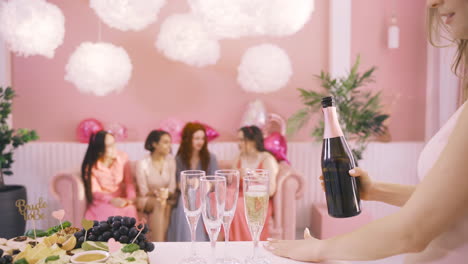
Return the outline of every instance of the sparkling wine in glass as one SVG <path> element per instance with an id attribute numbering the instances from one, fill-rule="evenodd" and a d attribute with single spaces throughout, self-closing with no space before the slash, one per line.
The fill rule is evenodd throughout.
<path id="1" fill-rule="evenodd" d="M 225 241 L 224 258 L 217 261 L 218 264 L 242 264 L 238 259 L 228 256 L 228 245 L 230 228 L 237 206 L 237 202 L 239 194 L 240 176 L 240 172 L 237 170 L 217 170 L 214 175 L 224 177 L 226 180 L 226 196 L 225 209 L 223 219 L 223 224 L 225 237 Z"/>
<path id="2" fill-rule="evenodd" d="M 226 178 L 219 176 L 206 176 L 201 178 L 200 182 L 201 184 L 201 193 L 202 211 L 203 221 L 206 229 L 208 233 L 210 239 L 212 252 L 211 263 L 214 264 L 216 263 L 216 255 L 215 253 L 216 243 L 223 221 L 224 212 L 225 208 L 226 192 Z"/>
<path id="3" fill-rule="evenodd" d="M 205 171 L 199 170 L 187 170 L 181 172 L 181 191 L 184 210 L 188 224 L 190 228 L 191 234 L 191 256 L 182 260 L 180 263 L 183 264 L 206 264 L 206 260 L 196 255 L 195 247 L 196 233 L 196 228 L 199 221 L 202 209 L 201 196 L 201 183 L 200 181 L 203 176 L 205 176 Z"/>
<path id="4" fill-rule="evenodd" d="M 270 260 L 262 256 L 258 256 L 258 247 L 260 236 L 264 226 L 267 214 L 269 201 L 269 179 L 267 170 L 250 170 L 243 180 L 244 196 L 245 214 L 254 245 L 253 255 L 251 257 L 247 257 L 245 261 L 246 264 L 269 264 Z"/>

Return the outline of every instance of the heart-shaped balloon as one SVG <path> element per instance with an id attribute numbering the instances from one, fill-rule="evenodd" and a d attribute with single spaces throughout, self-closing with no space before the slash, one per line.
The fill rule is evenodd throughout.
<path id="1" fill-rule="evenodd" d="M 214 129 L 210 126 L 204 123 L 198 121 L 194 121 L 194 123 L 198 123 L 204 126 L 206 133 L 207 140 L 210 142 L 215 139 L 219 136 L 219 133 Z"/>
<path id="2" fill-rule="evenodd" d="M 122 244 L 114 239 L 115 238 L 110 238 L 112 239 L 109 239 L 107 243 L 108 243 L 109 253 L 111 253 L 116 252 L 122 248 Z"/>
<path id="3" fill-rule="evenodd" d="M 180 142 L 181 138 L 181 134 L 184 124 L 183 122 L 175 118 L 170 118 L 163 120 L 159 125 L 159 129 L 163 130 L 167 132 L 171 135 L 172 141 L 176 143 Z"/>
<path id="4" fill-rule="evenodd" d="M 56 219 L 60 221 L 62 221 L 65 215 L 65 210 L 61 209 L 61 210 L 54 211 L 52 212 L 52 216 Z"/>
<path id="5" fill-rule="evenodd" d="M 89 118 L 84 120 L 80 122 L 76 129 L 76 135 L 78 140 L 83 143 L 88 143 L 91 135 L 98 132 L 98 131 L 103 130 L 103 126 L 100 121 L 97 120 L 93 118 Z"/>
<path id="6" fill-rule="evenodd" d="M 119 123 L 108 123 L 104 126 L 106 131 L 110 132 L 114 137 L 117 142 L 123 141 L 128 138 L 128 132 L 127 128 L 123 125 Z"/>
<path id="7" fill-rule="evenodd" d="M 82 227 L 86 230 L 87 230 L 91 229 L 94 225 L 94 221 L 92 220 L 83 219 L 81 223 L 82 223 Z"/>
<path id="8" fill-rule="evenodd" d="M 288 163 L 289 165 L 289 161 L 287 159 L 287 143 L 285 137 L 278 132 L 274 132 L 268 136 L 264 141 L 264 145 L 267 150 L 271 152 L 277 160 L 279 162 L 284 161 Z"/>

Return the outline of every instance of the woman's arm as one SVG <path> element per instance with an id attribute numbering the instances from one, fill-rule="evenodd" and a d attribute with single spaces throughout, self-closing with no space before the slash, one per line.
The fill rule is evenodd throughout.
<path id="1" fill-rule="evenodd" d="M 238 167 L 238 165 L 240 157 L 238 154 L 233 160 L 232 163 L 232 169 L 238 170 L 242 169 Z"/>
<path id="2" fill-rule="evenodd" d="M 131 203 L 135 200 L 136 196 L 136 189 L 132 175 L 131 168 L 131 164 L 129 160 L 128 159 L 124 166 L 124 179 L 126 194 L 126 199 Z"/>
<path id="3" fill-rule="evenodd" d="M 367 200 L 373 201 L 377 201 L 400 207 L 404 206 L 409 199 L 412 195 L 416 188 L 416 186 L 408 185 L 395 184 L 391 183 L 379 182 L 375 182 L 369 194 L 369 199 Z"/>
<path id="4" fill-rule="evenodd" d="M 148 199 L 147 195 L 149 191 L 148 186 L 148 184 L 146 174 L 144 168 L 144 160 L 139 160 L 136 165 L 135 176 L 138 189 L 138 193 L 137 206 L 138 210 L 144 210 L 145 207 Z"/>
<path id="5" fill-rule="evenodd" d="M 382 182 L 373 182 L 367 172 L 358 167 L 350 170 L 350 175 L 354 177 L 359 177 L 360 181 L 360 195 L 362 200 L 375 201 L 383 202 L 392 205 L 401 207 L 406 203 L 413 193 L 417 186 L 395 184 Z M 322 187 L 324 187 L 323 178 L 321 175 L 320 179 L 322 180 Z"/>
<path id="6" fill-rule="evenodd" d="M 270 250 L 279 255 L 296 259 L 314 261 L 334 259 L 345 260 L 373 260 L 387 257 L 393 255 L 412 252 L 418 252 L 424 250 L 433 239 L 444 232 L 458 220 L 466 211 L 468 200 L 468 168 L 466 164 L 468 145 L 468 108 L 465 108 L 461 114 L 455 129 L 449 139 L 448 143 L 436 163 L 416 189 L 413 194 L 399 212 L 373 222 L 353 232 L 322 241 L 315 239 L 296 241 L 271 242 Z"/>
<path id="7" fill-rule="evenodd" d="M 277 161 L 276 160 L 271 154 L 267 153 L 266 152 L 266 156 L 263 162 L 263 168 L 269 171 L 269 177 L 270 181 L 269 188 L 270 196 L 273 196 L 276 191 L 277 175 L 279 170 L 279 166 Z"/>
<path id="8" fill-rule="evenodd" d="M 175 159 L 171 157 L 169 160 L 169 172 L 170 180 L 168 188 L 170 193 L 174 193 L 176 189 L 176 164 Z"/>
<path id="9" fill-rule="evenodd" d="M 216 155 L 212 153 L 210 153 L 210 159 L 208 168 L 207 175 L 214 175 L 216 170 L 220 169 L 217 161 Z"/>

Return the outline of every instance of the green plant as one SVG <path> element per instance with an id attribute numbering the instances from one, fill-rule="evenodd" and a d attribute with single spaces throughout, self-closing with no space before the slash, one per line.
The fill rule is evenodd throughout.
<path id="1" fill-rule="evenodd" d="M 376 68 L 372 67 L 362 74 L 358 73 L 358 69 L 360 62 L 359 55 L 348 76 L 337 78 L 332 78 L 329 73 L 322 71 L 320 75 L 316 76 L 321 82 L 321 86 L 324 91 L 318 92 L 299 88 L 300 96 L 305 106 L 289 118 L 287 124 L 287 131 L 288 135 L 292 135 L 305 126 L 313 114 L 320 113 L 321 103 L 322 98 L 330 95 L 334 97 L 336 102 L 340 123 L 348 140 L 352 141 L 351 148 L 354 155 L 357 160 L 362 159 L 362 154 L 366 148 L 371 136 L 379 136 L 385 134 L 386 128 L 383 122 L 390 116 L 382 113 L 382 106 L 380 100 L 380 92 L 374 93 L 359 89 L 367 84 L 374 82 L 373 75 Z M 323 119 L 312 131 L 312 136 L 318 140 L 322 140 L 324 127 Z"/>
<path id="2" fill-rule="evenodd" d="M 0 166 L 0 189 L 4 187 L 4 182 L 3 175 L 12 175 L 11 167 L 14 161 L 13 156 L 14 150 L 20 146 L 30 141 L 36 140 L 39 138 L 37 134 L 34 130 L 20 129 L 11 129 L 8 123 L 8 117 L 11 113 L 12 101 L 15 96 L 15 91 L 10 87 L 4 88 L 0 86 Z"/>

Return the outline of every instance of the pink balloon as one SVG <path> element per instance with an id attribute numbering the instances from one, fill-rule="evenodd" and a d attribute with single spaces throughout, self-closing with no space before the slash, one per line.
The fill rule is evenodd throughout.
<path id="1" fill-rule="evenodd" d="M 78 141 L 84 143 L 88 143 L 90 137 L 93 133 L 97 133 L 98 131 L 103 130 L 103 126 L 102 126 L 101 122 L 93 118 L 89 118 L 84 120 L 79 123 L 76 130 L 76 134 Z"/>
<path id="2" fill-rule="evenodd" d="M 182 130 L 184 126 L 183 122 L 175 118 L 170 118 L 163 120 L 159 125 L 159 129 L 163 130 L 167 132 L 171 135 L 172 139 L 172 141 L 176 143 L 180 142 Z"/>
<path id="3" fill-rule="evenodd" d="M 203 125 L 205 129 L 207 138 L 209 142 L 215 139 L 219 136 L 219 133 L 214 129 L 210 126 L 201 122 L 197 121 L 194 121 L 194 123 L 197 123 Z"/>
<path id="4" fill-rule="evenodd" d="M 109 123 L 111 124 L 106 124 L 105 129 L 107 131 L 113 135 L 116 141 L 122 141 L 128 138 L 128 132 L 127 128 L 123 125 L 119 123 Z"/>
<path id="5" fill-rule="evenodd" d="M 289 165 L 289 162 L 287 158 L 287 143 L 285 137 L 278 132 L 274 132 L 269 135 L 269 136 L 265 138 L 264 143 L 265 148 L 273 154 L 278 161 L 279 162 L 284 161 L 288 163 Z"/>
<path id="6" fill-rule="evenodd" d="M 215 139 L 219 136 L 219 133 L 214 129 L 210 126 L 206 124 L 200 123 L 201 124 L 205 127 L 206 133 L 206 134 L 208 141 L 211 141 Z"/>

